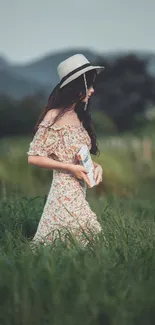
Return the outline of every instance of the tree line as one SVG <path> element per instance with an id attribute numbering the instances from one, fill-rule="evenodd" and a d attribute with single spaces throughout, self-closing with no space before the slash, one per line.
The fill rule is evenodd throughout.
<path id="1" fill-rule="evenodd" d="M 127 55 L 121 56 L 113 60 L 108 60 L 101 57 L 96 63 L 99 65 L 105 65 L 105 70 L 97 78 L 95 86 L 95 94 L 92 103 L 95 107 L 92 109 L 97 132 L 101 133 L 114 132 L 122 132 L 136 128 L 139 122 L 137 116 L 142 116 L 146 109 L 155 105 L 155 79 L 148 71 L 147 67 L 148 63 L 146 59 L 141 59 L 132 53 Z M 28 96 L 19 101 L 7 96 L 0 95 L 0 136 L 9 135 L 27 134 L 31 133 L 38 118 L 38 116 L 46 103 L 47 99 L 43 94 L 36 93 L 36 96 Z"/>

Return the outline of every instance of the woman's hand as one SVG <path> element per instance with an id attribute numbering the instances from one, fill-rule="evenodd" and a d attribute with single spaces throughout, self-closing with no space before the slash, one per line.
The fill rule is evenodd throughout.
<path id="1" fill-rule="evenodd" d="M 94 176 L 96 183 L 97 186 L 100 182 L 102 182 L 103 169 L 102 168 L 99 164 L 95 164 L 94 167 Z"/>
<path id="2" fill-rule="evenodd" d="M 82 180 L 89 186 L 87 187 L 91 187 L 91 186 L 88 176 L 87 177 L 88 170 L 84 167 L 80 165 L 77 165 L 71 164 L 69 168 L 70 172 L 78 179 Z"/>

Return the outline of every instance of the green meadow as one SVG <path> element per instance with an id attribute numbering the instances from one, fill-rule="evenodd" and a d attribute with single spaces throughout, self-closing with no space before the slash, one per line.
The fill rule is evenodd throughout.
<path id="1" fill-rule="evenodd" d="M 103 137 L 99 139 L 101 153 L 99 157 L 91 157 L 103 166 L 103 182 L 98 187 L 88 190 L 87 197 L 91 207 L 95 211 L 102 226 L 102 233 L 95 239 L 89 238 L 89 244 L 84 249 L 69 233 L 70 247 L 66 246 L 60 240 L 57 244 L 53 243 L 48 247 L 38 247 L 34 252 L 31 248 L 30 242 L 36 230 L 52 180 L 52 171 L 44 170 L 28 165 L 26 152 L 31 139 L 27 137 L 2 138 L 0 142 L 0 181 L 1 185 L 0 214 L 0 301 L 0 325 L 127 325 L 155 325 L 155 311 L 154 307 L 155 295 L 155 209 L 154 190 L 155 180 L 154 151 L 153 142 L 146 138 L 142 139 L 129 136 L 123 137 Z"/>

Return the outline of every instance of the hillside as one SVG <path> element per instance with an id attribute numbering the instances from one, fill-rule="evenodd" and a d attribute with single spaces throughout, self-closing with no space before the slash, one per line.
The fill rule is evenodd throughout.
<path id="1" fill-rule="evenodd" d="M 43 86 L 42 86 L 36 81 L 37 82 L 33 82 L 30 78 L 29 80 L 18 75 L 19 74 L 13 73 L 7 69 L 5 70 L 1 70 L 0 73 L 0 93 L 3 94 L 11 96 L 17 99 L 19 99 L 25 96 L 35 94 L 35 93 L 43 90 Z"/>

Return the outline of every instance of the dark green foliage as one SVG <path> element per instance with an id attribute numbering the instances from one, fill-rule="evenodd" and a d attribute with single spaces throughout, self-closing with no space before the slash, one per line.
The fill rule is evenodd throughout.
<path id="1" fill-rule="evenodd" d="M 97 63 L 106 67 L 105 71 L 97 78 L 96 92 L 99 98 L 99 103 L 98 107 L 106 113 L 113 120 L 120 131 L 123 131 L 127 129 L 133 129 L 138 125 L 138 121 L 135 120 L 137 114 L 143 114 L 146 108 L 150 107 L 155 104 L 155 78 L 151 75 L 149 73 L 147 68 L 148 64 L 148 60 L 139 58 L 134 54 L 127 54 L 129 55 L 119 56 L 116 60 L 110 61 L 104 60 L 102 57 Z"/>
<path id="2" fill-rule="evenodd" d="M 13 135 L 32 134 L 34 126 L 42 108 L 42 103 L 41 98 L 38 94 L 38 96 L 32 96 L 26 97 L 19 101 L 13 99 L 7 96 L 1 96 L 0 99 L 0 137 L 4 136 Z"/>

